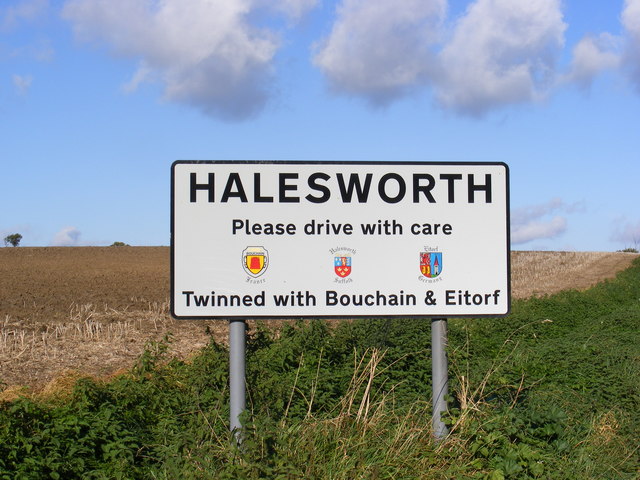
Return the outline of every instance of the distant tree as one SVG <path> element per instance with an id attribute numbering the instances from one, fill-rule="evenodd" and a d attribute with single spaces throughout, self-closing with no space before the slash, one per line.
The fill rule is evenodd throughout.
<path id="1" fill-rule="evenodd" d="M 123 242 L 116 241 L 110 246 L 114 247 L 131 246 Z"/>
<path id="2" fill-rule="evenodd" d="M 22 238 L 22 234 L 16 233 L 14 234 L 8 235 L 4 238 L 4 242 L 5 246 L 9 246 L 10 245 L 14 247 L 18 246 Z"/>

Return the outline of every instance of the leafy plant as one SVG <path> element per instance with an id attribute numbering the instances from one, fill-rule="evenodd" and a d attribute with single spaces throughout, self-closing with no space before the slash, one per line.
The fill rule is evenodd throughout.
<path id="1" fill-rule="evenodd" d="M 119 247 L 130 246 L 130 245 L 123 242 L 117 241 L 109 245 L 112 247 Z"/>
<path id="2" fill-rule="evenodd" d="M 188 363 L 168 357 L 170 337 L 149 344 L 131 372 L 107 382 L 85 379 L 78 381 L 69 401 L 21 399 L 0 404 L 0 479 L 73 478 L 104 479 L 242 478 L 423 479 L 450 478 L 502 479 L 635 479 L 639 470 L 640 400 L 640 263 L 637 259 L 629 270 L 585 292 L 570 291 L 514 303 L 509 318 L 459 319 L 449 320 L 450 408 L 445 417 L 452 433 L 438 444 L 432 438 L 430 396 L 430 322 L 411 319 L 356 320 L 333 325 L 318 320 L 285 326 L 278 332 L 262 325 L 251 335 L 247 347 L 248 408 L 243 417 L 243 443 L 239 448 L 228 430 L 228 350 L 213 341 Z"/>
<path id="3" fill-rule="evenodd" d="M 4 241 L 5 246 L 9 246 L 10 245 L 13 247 L 17 247 L 22 239 L 22 235 L 18 233 L 8 235 L 3 239 Z"/>

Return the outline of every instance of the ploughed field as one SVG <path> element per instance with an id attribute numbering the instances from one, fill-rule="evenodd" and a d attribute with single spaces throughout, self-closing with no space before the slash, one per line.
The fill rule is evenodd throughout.
<path id="1" fill-rule="evenodd" d="M 150 341 L 158 341 L 170 335 L 171 354 L 184 359 L 208 343 L 210 336 L 224 343 L 228 334 L 226 321 L 174 320 L 169 313 L 169 267 L 170 255 L 168 247 L 20 247 L 15 248 L 0 248 L 0 393 L 0 398 L 7 398 L 22 391 L 20 386 L 27 386 L 35 391 L 56 389 L 62 383 L 87 375 L 106 377 L 130 368 Z M 608 278 L 627 267 L 637 255 L 624 253 L 590 252 L 511 252 L 511 278 L 513 298 L 550 294 L 566 289 L 585 289 Z M 271 325 L 278 326 L 281 321 L 269 321 Z"/>

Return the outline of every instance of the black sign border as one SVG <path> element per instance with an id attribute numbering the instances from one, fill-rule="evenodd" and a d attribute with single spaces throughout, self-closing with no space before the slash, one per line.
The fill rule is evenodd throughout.
<path id="1" fill-rule="evenodd" d="M 511 300 L 510 209 L 510 175 L 509 166 L 504 162 L 438 162 L 404 161 L 322 161 L 318 160 L 306 161 L 251 160 L 176 160 L 171 164 L 170 228 L 170 312 L 173 318 L 180 320 L 273 320 L 277 319 L 290 320 L 369 318 L 373 319 L 388 318 L 411 318 L 419 319 L 442 318 L 498 318 L 508 316 L 511 311 Z M 507 312 L 500 314 L 483 314 L 413 315 L 312 315 L 288 315 L 284 314 L 275 316 L 238 315 L 210 316 L 177 316 L 174 309 L 175 289 L 175 209 L 175 170 L 177 166 L 184 164 L 204 164 L 208 165 L 223 164 L 245 164 L 294 165 L 408 165 L 431 166 L 501 166 L 505 168 L 506 194 L 506 227 L 507 239 L 506 243 L 507 275 Z"/>

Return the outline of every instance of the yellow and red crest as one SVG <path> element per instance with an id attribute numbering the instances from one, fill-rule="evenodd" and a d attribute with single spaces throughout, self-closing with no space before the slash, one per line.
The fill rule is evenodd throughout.
<path id="1" fill-rule="evenodd" d="M 268 252 L 264 247 L 258 246 L 251 246 L 242 251 L 242 264 L 245 271 L 247 273 L 253 277 L 257 277 L 263 274 L 267 269 L 269 261 Z"/>

